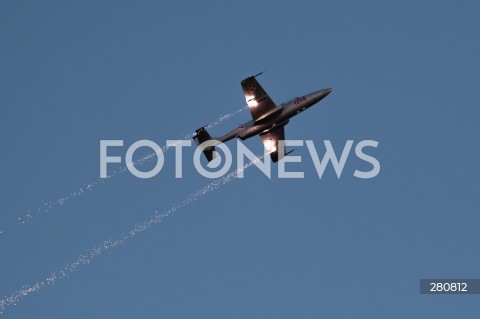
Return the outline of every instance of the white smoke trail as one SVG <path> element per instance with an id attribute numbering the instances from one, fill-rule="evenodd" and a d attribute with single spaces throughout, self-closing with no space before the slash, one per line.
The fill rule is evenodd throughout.
<path id="1" fill-rule="evenodd" d="M 240 171 L 245 170 L 261 160 L 265 156 L 261 156 L 223 177 L 213 181 L 197 191 L 189 195 L 166 211 L 161 212 L 157 211 L 148 219 L 137 225 L 129 231 L 121 235 L 118 239 L 112 240 L 113 239 L 106 240 L 101 244 L 89 250 L 84 254 L 79 256 L 72 262 L 64 266 L 60 269 L 52 273 L 43 280 L 30 285 L 23 286 L 18 290 L 0 301 L 0 316 L 6 308 L 10 306 L 15 305 L 25 297 L 34 292 L 36 292 L 48 285 L 53 285 L 59 280 L 69 277 L 69 275 L 77 271 L 79 267 L 90 263 L 96 259 L 107 251 L 125 243 L 126 241 L 147 230 L 156 224 L 160 223 L 166 218 L 172 215 L 182 208 L 201 198 L 210 192 L 215 190 L 229 182 L 236 179 Z"/>
<path id="2" fill-rule="evenodd" d="M 17 224 L 25 224 L 31 221 L 35 216 L 47 213 L 54 208 L 59 206 L 63 206 L 66 202 L 79 197 L 92 190 L 97 186 L 116 176 L 124 173 L 129 167 L 125 165 L 124 167 L 116 169 L 105 178 L 99 178 L 87 184 L 83 185 L 75 191 L 51 201 L 42 202 L 40 206 L 36 209 L 27 211 L 26 215 L 17 217 L 14 222 Z M 139 166 L 154 159 L 156 155 L 160 151 L 164 153 L 175 146 L 164 146 L 159 149 L 151 153 L 140 158 L 132 163 L 134 166 Z M 243 106 L 243 107 L 235 111 L 220 116 L 205 127 L 211 128 L 222 123 L 223 122 L 230 119 L 239 113 L 249 108 L 247 106 Z M 182 140 L 188 140 L 192 138 L 192 134 L 188 134 L 182 137 Z M 4 230 L 0 230 L 0 235 L 4 234 Z"/>
<path id="3" fill-rule="evenodd" d="M 222 122 L 231 118 L 237 114 L 249 108 L 247 107 L 249 106 L 245 106 L 231 113 L 219 116 L 216 120 L 206 126 L 208 128 L 214 127 L 214 126 L 219 124 Z"/>

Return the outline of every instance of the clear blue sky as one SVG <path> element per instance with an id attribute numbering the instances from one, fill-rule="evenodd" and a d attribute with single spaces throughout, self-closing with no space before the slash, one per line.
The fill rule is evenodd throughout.
<path id="1" fill-rule="evenodd" d="M 176 139 L 246 104 L 239 83 L 246 76 L 267 69 L 259 80 L 276 102 L 331 86 L 335 91 L 319 104 L 292 120 L 285 130 L 289 139 L 312 139 L 320 147 L 323 140 L 329 138 L 339 151 L 346 140 L 379 140 L 379 147 L 371 152 L 381 163 L 381 175 L 368 181 L 352 177 L 355 170 L 369 167 L 351 155 L 339 181 L 331 166 L 320 181 L 305 147 L 297 151 L 305 160 L 295 167 L 306 172 L 305 180 L 268 179 L 255 169 L 247 171 L 245 179 L 231 182 L 117 248 L 112 249 L 68 277 L 29 296 L 4 311 L 4 318 L 359 318 L 478 318 L 480 296 L 427 296 L 419 294 L 419 278 L 480 278 L 478 161 L 480 57 L 478 2 L 472 1 L 349 2 L 289 1 L 258 2 L 116 1 L 3 1 L 0 5 L 0 131 L 2 138 L 0 240 L 0 298 L 45 278 L 107 238 L 116 238 L 158 210 L 165 210 L 208 182 L 185 164 L 185 179 L 176 180 L 170 164 L 154 179 L 141 180 L 129 174 L 120 175 L 20 226 L 14 219 L 38 208 L 41 202 L 58 199 L 99 178 L 99 139 L 124 139 L 126 146 L 142 138 L 163 144 L 166 139 Z M 210 130 L 216 136 L 251 118 L 246 111 Z M 263 148 L 257 137 L 246 143 L 257 152 Z M 171 164 L 174 152 L 168 152 L 165 159 Z"/>

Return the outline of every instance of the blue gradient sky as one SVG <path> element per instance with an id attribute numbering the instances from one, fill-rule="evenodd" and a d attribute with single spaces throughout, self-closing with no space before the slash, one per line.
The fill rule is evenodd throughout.
<path id="1" fill-rule="evenodd" d="M 386 3 L 382 1 L 339 3 L 314 1 L 236 2 L 83 1 L 78 3 L 59 1 L 3 1 L 0 5 L 0 132 L 3 137 L 0 224 L 0 296 L 8 296 L 22 287 L 41 280 L 107 238 L 115 238 L 158 210 L 162 211 L 209 182 L 185 164 L 185 179 L 174 179 L 173 152 L 166 153 L 166 166 L 157 177 L 144 181 L 124 173 L 20 226 L 14 220 L 46 201 L 58 199 L 99 178 L 99 139 L 124 139 L 126 146 L 142 138 L 164 144 L 166 139 L 176 139 L 246 104 L 239 83 L 246 76 L 268 69 L 259 80 L 276 103 L 329 86 L 335 90 L 326 99 L 290 122 L 285 131 L 288 139 L 313 139 L 321 152 L 322 141 L 329 138 L 339 152 L 346 140 L 377 139 L 380 147 L 370 152 L 381 162 L 381 174 L 372 180 L 355 179 L 352 172 L 369 166 L 351 155 L 339 181 L 331 165 L 320 181 L 305 146 L 296 151 L 305 161 L 291 166 L 306 172 L 305 180 L 266 179 L 257 169 L 248 170 L 245 179 L 231 182 L 117 248 L 113 249 L 67 278 L 28 296 L 4 312 L 4 318 L 323 318 L 478 318 L 479 296 L 427 296 L 419 294 L 419 278 L 480 278 L 479 248 L 478 86 L 480 82 L 478 5 L 475 1 L 451 2 L 435 1 Z M 212 135 L 219 135 L 251 117 L 245 111 L 211 130 Z M 245 144 L 260 153 L 262 146 L 257 137 Z M 116 153 L 125 154 L 127 146 Z"/>

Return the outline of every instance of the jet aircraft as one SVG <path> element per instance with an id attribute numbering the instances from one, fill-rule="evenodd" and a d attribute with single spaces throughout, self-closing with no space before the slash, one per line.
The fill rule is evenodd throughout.
<path id="1" fill-rule="evenodd" d="M 249 110 L 252 116 L 252 120 L 240 126 L 223 136 L 213 139 L 204 127 L 197 129 L 193 137 L 197 145 L 207 141 L 213 140 L 212 145 L 204 148 L 203 152 L 209 162 L 213 160 L 216 156 L 215 145 L 237 138 L 244 140 L 256 135 L 259 135 L 264 145 L 265 149 L 270 155 L 272 162 L 276 162 L 285 156 L 285 144 L 279 153 L 279 140 L 285 140 L 284 126 L 289 123 L 289 119 L 312 106 L 324 98 L 333 90 L 330 88 L 319 90 L 303 96 L 297 97 L 287 102 L 277 105 L 273 101 L 255 78 L 264 72 L 250 76 L 242 81 L 241 84 Z"/>

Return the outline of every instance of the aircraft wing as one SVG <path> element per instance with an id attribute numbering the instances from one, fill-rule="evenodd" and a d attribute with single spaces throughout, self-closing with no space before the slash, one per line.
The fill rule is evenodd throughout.
<path id="1" fill-rule="evenodd" d="M 285 140 L 284 126 L 280 126 L 275 128 L 264 134 L 260 134 L 263 143 L 265 148 L 270 155 L 272 162 L 276 162 L 280 159 L 286 154 L 285 149 L 285 144 L 283 143 L 282 147 L 284 148 L 281 153 L 280 158 L 278 153 L 279 149 L 278 140 Z"/>
<path id="2" fill-rule="evenodd" d="M 268 95 L 253 75 L 241 81 L 241 85 L 254 122 L 257 122 L 266 117 L 274 112 L 279 108 Z"/>

